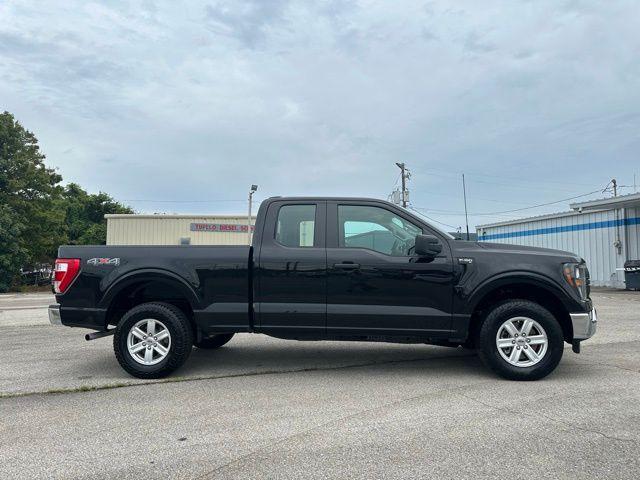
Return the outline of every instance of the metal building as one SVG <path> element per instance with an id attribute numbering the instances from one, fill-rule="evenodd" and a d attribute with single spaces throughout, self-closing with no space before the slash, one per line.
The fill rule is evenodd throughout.
<path id="1" fill-rule="evenodd" d="M 590 271 L 592 285 L 624 288 L 624 273 L 623 268 L 625 261 L 640 259 L 640 193 L 570 204 L 572 211 L 476 226 L 479 241 L 484 241 L 542 247 L 570 251 L 584 258 Z"/>
<path id="2" fill-rule="evenodd" d="M 182 244 L 203 245 L 248 245 L 247 224 L 248 215 L 172 215 L 158 214 L 150 215 L 128 214 L 109 214 L 105 215 L 107 222 L 107 245 L 178 245 Z M 252 230 L 255 223 L 255 216 L 252 216 Z"/>

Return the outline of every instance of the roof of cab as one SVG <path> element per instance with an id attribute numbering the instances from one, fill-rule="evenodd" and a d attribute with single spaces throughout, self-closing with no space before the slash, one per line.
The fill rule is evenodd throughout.
<path id="1" fill-rule="evenodd" d="M 369 201 L 374 202 L 391 203 L 387 201 L 382 199 L 363 197 L 341 197 L 319 196 L 274 196 L 266 199 L 266 201 L 324 201 Z"/>

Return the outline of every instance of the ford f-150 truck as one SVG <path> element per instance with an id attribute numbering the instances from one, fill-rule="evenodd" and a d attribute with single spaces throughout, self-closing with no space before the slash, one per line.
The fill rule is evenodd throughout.
<path id="1" fill-rule="evenodd" d="M 50 323 L 96 330 L 85 337 L 92 339 L 113 334 L 115 355 L 122 368 L 139 378 L 160 378 L 185 363 L 193 347 L 210 349 L 222 347 L 238 332 L 260 333 L 283 339 L 375 341 L 460 346 L 477 349 L 483 362 L 500 376 L 516 380 L 535 380 L 552 372 L 560 361 L 567 341 L 578 354 L 581 342 L 595 334 L 597 318 L 589 295 L 589 273 L 583 260 L 571 253 L 541 248 L 456 240 L 409 211 L 384 201 L 359 198 L 271 198 L 261 203 L 251 246 L 60 246 L 55 267 L 54 286 L 57 304 L 49 307 Z"/>

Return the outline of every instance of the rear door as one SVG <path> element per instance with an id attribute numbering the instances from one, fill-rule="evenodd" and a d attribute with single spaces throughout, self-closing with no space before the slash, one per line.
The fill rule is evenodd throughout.
<path id="1" fill-rule="evenodd" d="M 275 335 L 282 334 L 308 335 L 313 336 L 323 335 L 326 327 L 326 288 L 327 274 L 325 233 L 326 229 L 326 202 L 322 201 L 275 201 L 268 206 L 255 273 L 257 277 L 257 288 L 254 303 L 256 318 L 256 327 L 262 332 Z"/>
<path id="2" fill-rule="evenodd" d="M 365 335 L 446 337 L 450 335 L 452 323 L 453 268 L 449 244 L 438 232 L 432 231 L 401 210 L 385 204 L 362 201 L 335 201 L 327 204 L 328 239 L 327 258 L 328 273 L 327 288 L 327 335 Z M 437 235 L 443 245 L 443 253 L 432 259 L 416 256 L 413 251 L 416 234 Z"/>

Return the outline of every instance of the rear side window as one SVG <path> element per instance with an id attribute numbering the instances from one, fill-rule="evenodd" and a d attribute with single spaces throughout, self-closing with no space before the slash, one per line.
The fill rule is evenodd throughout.
<path id="1" fill-rule="evenodd" d="M 282 245 L 289 247 L 314 247 L 316 206 L 314 205 L 285 205 L 280 208 L 276 224 L 276 231 L 275 240 Z"/>

